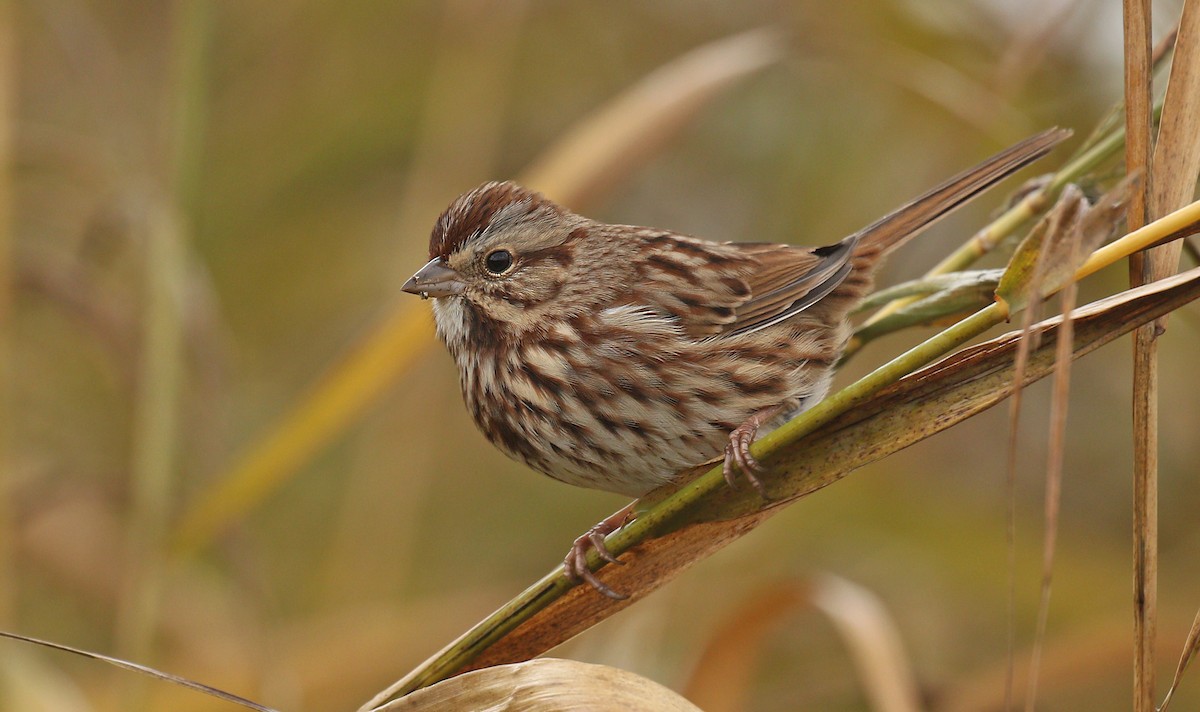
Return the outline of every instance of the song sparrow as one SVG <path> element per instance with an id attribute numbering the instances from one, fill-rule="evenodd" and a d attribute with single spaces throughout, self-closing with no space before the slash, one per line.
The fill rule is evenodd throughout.
<path id="1" fill-rule="evenodd" d="M 725 478 L 733 485 L 737 471 L 762 492 L 758 465 L 748 450 L 757 433 L 813 405 L 827 394 L 834 367 L 851 333 L 847 315 L 872 286 L 872 275 L 882 256 L 976 194 L 1040 156 L 1070 133 L 1052 129 L 1025 140 L 952 179 L 876 223 L 835 244 L 816 249 L 782 244 L 711 242 L 655 228 L 603 224 L 572 213 L 539 194 L 509 182 L 487 183 L 457 198 L 439 218 L 430 236 L 429 261 L 402 288 L 432 298 L 437 332 L 456 361 L 466 405 L 484 435 L 506 454 L 560 481 L 637 497 L 671 480 L 679 471 L 723 453 Z M 577 540 L 565 562 L 567 573 L 615 596 L 587 567 L 584 555 L 590 545 L 611 561 L 602 539 L 623 521 L 616 514 Z"/>

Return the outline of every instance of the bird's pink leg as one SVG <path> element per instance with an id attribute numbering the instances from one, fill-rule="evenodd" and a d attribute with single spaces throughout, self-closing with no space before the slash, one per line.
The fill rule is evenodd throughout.
<path id="1" fill-rule="evenodd" d="M 783 406 L 773 406 L 756 412 L 730 433 L 729 442 L 726 446 L 723 468 L 724 478 L 732 488 L 735 484 L 736 473 L 740 471 L 761 496 L 766 497 L 765 489 L 757 474 L 764 469 L 750 453 L 750 446 L 754 440 L 760 427 L 774 418 L 781 412 Z"/>
<path id="2" fill-rule="evenodd" d="M 602 582 L 589 567 L 587 563 L 587 554 L 589 549 L 595 549 L 600 558 L 609 563 L 625 565 L 608 551 L 604 540 L 607 535 L 619 529 L 634 518 L 633 508 L 636 500 L 597 524 L 575 540 L 563 564 L 564 572 L 568 579 L 576 582 L 583 581 L 604 595 L 615 600 L 624 600 L 629 597 L 616 591 Z"/>

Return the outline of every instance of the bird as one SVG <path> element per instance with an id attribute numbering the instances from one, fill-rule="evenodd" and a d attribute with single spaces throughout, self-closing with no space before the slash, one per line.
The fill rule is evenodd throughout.
<path id="1" fill-rule="evenodd" d="M 819 402 L 828 393 L 837 363 L 851 335 L 850 313 L 872 289 L 874 273 L 883 257 L 957 207 L 1041 156 L 1071 134 L 1054 128 L 1020 142 L 948 180 L 881 219 L 835 243 L 815 248 L 787 244 L 710 241 L 666 229 L 604 223 L 576 214 L 539 193 L 509 181 L 485 183 L 456 198 L 438 218 L 430 235 L 428 260 L 401 289 L 431 299 L 436 332 L 456 364 L 465 405 L 482 434 L 505 454 L 561 482 L 637 497 L 668 483 L 691 466 L 722 456 L 724 478 L 734 487 L 740 476 L 765 495 L 762 468 L 749 449 L 760 430 L 772 428 Z M 576 539 L 564 563 L 566 575 L 615 598 L 624 597 L 604 584 L 585 563 L 588 548 L 616 563 L 602 542 L 630 517 L 628 507 Z"/>

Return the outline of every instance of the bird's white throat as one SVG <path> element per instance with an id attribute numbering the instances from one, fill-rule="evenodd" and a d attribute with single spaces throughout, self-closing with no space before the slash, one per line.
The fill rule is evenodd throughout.
<path id="1" fill-rule="evenodd" d="M 437 334 L 442 341 L 453 351 L 461 348 L 465 348 L 469 338 L 468 328 L 466 322 L 465 306 L 462 297 L 452 296 L 433 299 L 433 310 Z"/>

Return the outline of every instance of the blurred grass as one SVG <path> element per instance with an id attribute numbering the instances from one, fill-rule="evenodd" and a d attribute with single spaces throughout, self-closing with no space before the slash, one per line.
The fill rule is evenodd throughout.
<path id="1" fill-rule="evenodd" d="M 917 687 L 898 631 L 889 613 L 875 594 L 843 578 L 827 575 L 817 575 L 806 581 L 780 582 L 768 586 L 739 605 L 706 643 L 683 688 L 685 696 L 708 712 L 721 712 L 745 709 L 753 688 L 754 666 L 758 662 L 768 634 L 788 617 L 805 610 L 813 610 L 826 616 L 836 629 L 855 665 L 865 696 L 878 712 L 914 712 L 922 708 Z"/>
<path id="2" fill-rule="evenodd" d="M 713 238 L 821 243 L 836 239 L 1023 130 L 1012 123 L 1089 127 L 1120 92 L 1119 19 L 1107 5 L 1072 14 L 1020 81 L 1000 76 L 1002 59 L 1041 19 L 996 2 L 655 4 L 341 3 L 295 0 L 272 6 L 213 4 L 204 116 L 189 199 L 191 265 L 184 306 L 210 315 L 203 330 L 187 327 L 181 365 L 177 490 L 169 499 L 172 527 L 186 506 L 215 491 L 214 473 L 247 451 L 327 366 L 347 354 L 395 302 L 398 284 L 422 263 L 429 227 L 450 198 L 482 179 L 517 176 L 573 125 L 654 69 L 708 42 L 767 24 L 793 37 L 783 64 L 733 88 L 588 211 L 598 218 L 682 229 Z M 347 709 L 413 665 L 543 569 L 584 528 L 620 501 L 560 486 L 505 460 L 476 433 L 463 409 L 449 358 L 432 348 L 384 393 L 364 419 L 200 558 L 169 560 L 153 663 L 286 709 Z M 79 271 L 84 304 L 105 306 L 134 326 L 145 307 L 137 290 L 143 246 L 128 239 L 127 203 L 147 167 L 163 159 L 165 95 L 173 90 L 169 6 L 50 0 L 16 6 L 13 193 L 14 286 L 10 350 L 11 443 L 3 493 L 14 532 L 0 541 L 14 552 L 13 623 L 20 631 L 111 652 L 113 614 L 126 603 L 113 565 L 129 532 L 130 434 L 138 330 L 98 332 L 52 292 L 33 290 L 27 277 L 35 262 L 67 282 Z M 1002 423 L 985 418 L 933 439 L 816 497 L 664 590 L 653 636 L 627 613 L 570 648 L 601 658 L 616 627 L 629 625 L 644 651 L 638 671 L 665 683 L 679 679 L 701 638 L 742 595 L 787 571 L 832 570 L 878 592 L 895 614 L 922 685 L 939 692 L 994 671 L 1003 651 Z M 1109 348 L 1078 364 L 1068 448 L 1058 575 L 1040 695 L 1050 709 L 1129 698 L 1128 664 L 1081 660 L 1068 644 L 1128 622 L 1128 447 L 1121 380 L 1129 354 Z M 1194 607 L 1200 539 L 1193 471 L 1200 410 L 1188 386 L 1199 335 L 1190 310 L 1163 349 L 1162 422 L 1162 676 L 1170 676 Z M 780 631 L 753 702 L 755 709 L 864 709 L 835 638 L 797 624 Z M 891 261 L 883 285 L 919 275 L 984 219 L 983 205 L 950 221 Z M 887 66 L 893 48 L 958 73 L 978 94 L 920 94 Z M 119 673 L 29 656 L 66 672 L 92 709 L 118 709 Z M 1033 620 L 1038 546 L 1018 540 L 1018 619 Z M 1036 530 L 1041 493 L 1024 469 L 1017 488 L 1020 531 Z M 150 709 L 213 710 L 211 702 L 157 687 L 148 690 Z M 1036 449 L 1044 435 L 1045 390 L 1028 393 L 1025 443 Z M 848 367 L 843 383 L 919 334 L 872 343 Z M 29 674 L 20 700 L 51 699 L 64 676 Z M 987 127 L 962 112 L 985 94 L 998 107 Z M 1122 276 L 1107 270 L 1080 298 L 1120 288 Z M 1186 677 L 1173 709 L 1196 705 L 1196 689 Z M 1059 675 L 1058 657 L 1078 662 L 1075 673 Z"/>

